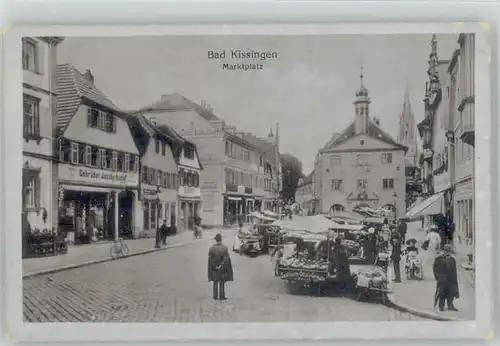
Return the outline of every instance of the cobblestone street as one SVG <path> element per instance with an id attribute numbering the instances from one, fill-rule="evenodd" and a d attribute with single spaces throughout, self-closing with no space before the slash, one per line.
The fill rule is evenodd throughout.
<path id="1" fill-rule="evenodd" d="M 290 294 L 284 284 L 273 275 L 272 264 L 268 256 L 253 258 L 231 254 L 235 273 L 235 281 L 227 285 L 228 301 L 214 301 L 211 297 L 211 283 L 207 282 L 207 253 L 212 240 L 205 241 L 163 251 L 89 266 L 42 276 L 24 279 L 24 320 L 31 322 L 231 322 L 327 321 L 342 320 L 355 321 L 420 320 L 415 316 L 392 309 L 376 303 L 362 303 L 343 297 L 314 297 Z M 233 244 L 229 236 L 224 239 L 229 248 Z"/>

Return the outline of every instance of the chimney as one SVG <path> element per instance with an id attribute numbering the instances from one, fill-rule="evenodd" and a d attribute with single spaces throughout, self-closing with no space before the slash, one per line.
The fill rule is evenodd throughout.
<path id="1" fill-rule="evenodd" d="M 203 109 L 207 109 L 206 108 L 207 103 L 206 100 L 202 100 L 201 102 L 201 106 Z"/>
<path id="2" fill-rule="evenodd" d="M 213 109 L 211 105 L 212 104 L 207 104 L 206 107 L 207 110 L 213 113 Z"/>
<path id="3" fill-rule="evenodd" d="M 380 119 L 376 117 L 374 117 L 374 119 L 373 119 L 375 124 L 378 126 L 380 126 Z"/>
<path id="4" fill-rule="evenodd" d="M 94 78 L 93 74 L 92 74 L 90 69 L 87 69 L 85 72 L 84 76 L 86 80 L 92 83 L 94 83 Z"/>

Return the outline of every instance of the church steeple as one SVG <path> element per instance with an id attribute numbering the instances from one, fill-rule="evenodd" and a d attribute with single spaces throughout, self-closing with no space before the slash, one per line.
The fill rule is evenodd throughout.
<path id="1" fill-rule="evenodd" d="M 409 91 L 408 84 L 406 84 L 403 105 L 402 110 L 399 121 L 400 126 L 398 139 L 400 144 L 407 147 L 407 151 L 405 160 L 407 166 L 416 166 L 417 154 L 417 143 L 416 130 L 414 115 L 411 109 L 411 104 Z"/>
<path id="2" fill-rule="evenodd" d="M 360 78 L 360 87 L 355 94 L 356 98 L 353 103 L 355 107 L 355 133 L 361 133 L 366 132 L 368 128 L 369 118 L 369 105 L 371 102 L 368 91 L 364 84 L 364 77 L 363 68 L 361 65 Z"/>
<path id="3" fill-rule="evenodd" d="M 276 145 L 280 146 L 279 145 L 279 139 L 280 141 L 279 134 L 279 122 L 277 122 L 276 125 L 275 135 L 275 139 Z"/>
<path id="4" fill-rule="evenodd" d="M 271 126 L 268 136 L 268 138 L 273 138 L 274 136 L 272 129 L 272 128 Z"/>

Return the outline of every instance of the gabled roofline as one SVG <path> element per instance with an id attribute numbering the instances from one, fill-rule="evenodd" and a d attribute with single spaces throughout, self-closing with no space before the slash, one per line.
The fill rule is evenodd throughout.
<path id="1" fill-rule="evenodd" d="M 36 37 L 39 39 L 47 43 L 57 45 L 61 43 L 64 39 L 64 37 L 52 36 L 43 36 L 41 37 Z"/>
<path id="2" fill-rule="evenodd" d="M 393 148 L 383 149 L 382 148 L 379 150 L 403 150 L 406 152 L 408 148 L 405 146 L 397 143 L 393 144 L 391 144 L 367 133 L 362 132 L 364 133 L 359 133 L 347 138 L 344 140 L 335 144 L 336 146 L 342 144 L 347 141 L 351 139 L 353 139 L 362 135 L 365 135 L 369 137 L 380 141 L 389 145 L 393 146 Z M 319 150 L 319 153 L 322 154 L 332 152 L 336 152 L 336 151 L 335 147 L 331 148 L 324 148 Z M 360 150 L 358 151 L 362 151 L 364 150 Z"/>

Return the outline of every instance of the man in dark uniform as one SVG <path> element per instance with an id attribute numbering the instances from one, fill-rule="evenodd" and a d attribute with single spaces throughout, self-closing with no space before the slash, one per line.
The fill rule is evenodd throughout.
<path id="1" fill-rule="evenodd" d="M 210 249 L 208 255 L 208 280 L 213 282 L 213 300 L 226 300 L 225 291 L 225 282 L 229 281 L 233 281 L 233 271 L 228 249 L 225 245 L 222 244 L 222 237 L 220 233 L 215 236 L 216 243 Z"/>
<path id="2" fill-rule="evenodd" d="M 434 262 L 433 269 L 435 278 L 437 282 L 436 293 L 436 297 L 439 302 L 439 307 L 440 311 L 444 310 L 445 301 L 446 301 L 448 310 L 457 311 L 453 304 L 453 300 L 459 297 L 459 292 L 457 276 L 456 261 L 452 256 L 453 248 L 451 244 L 446 244 L 443 249 L 444 251 L 441 255 L 437 256 Z"/>
<path id="3" fill-rule="evenodd" d="M 392 246 L 391 259 L 393 263 L 394 273 L 394 277 L 393 281 L 397 283 L 401 282 L 400 266 L 401 254 L 401 243 L 399 238 L 395 237 L 393 237 L 391 241 L 392 242 Z"/>

